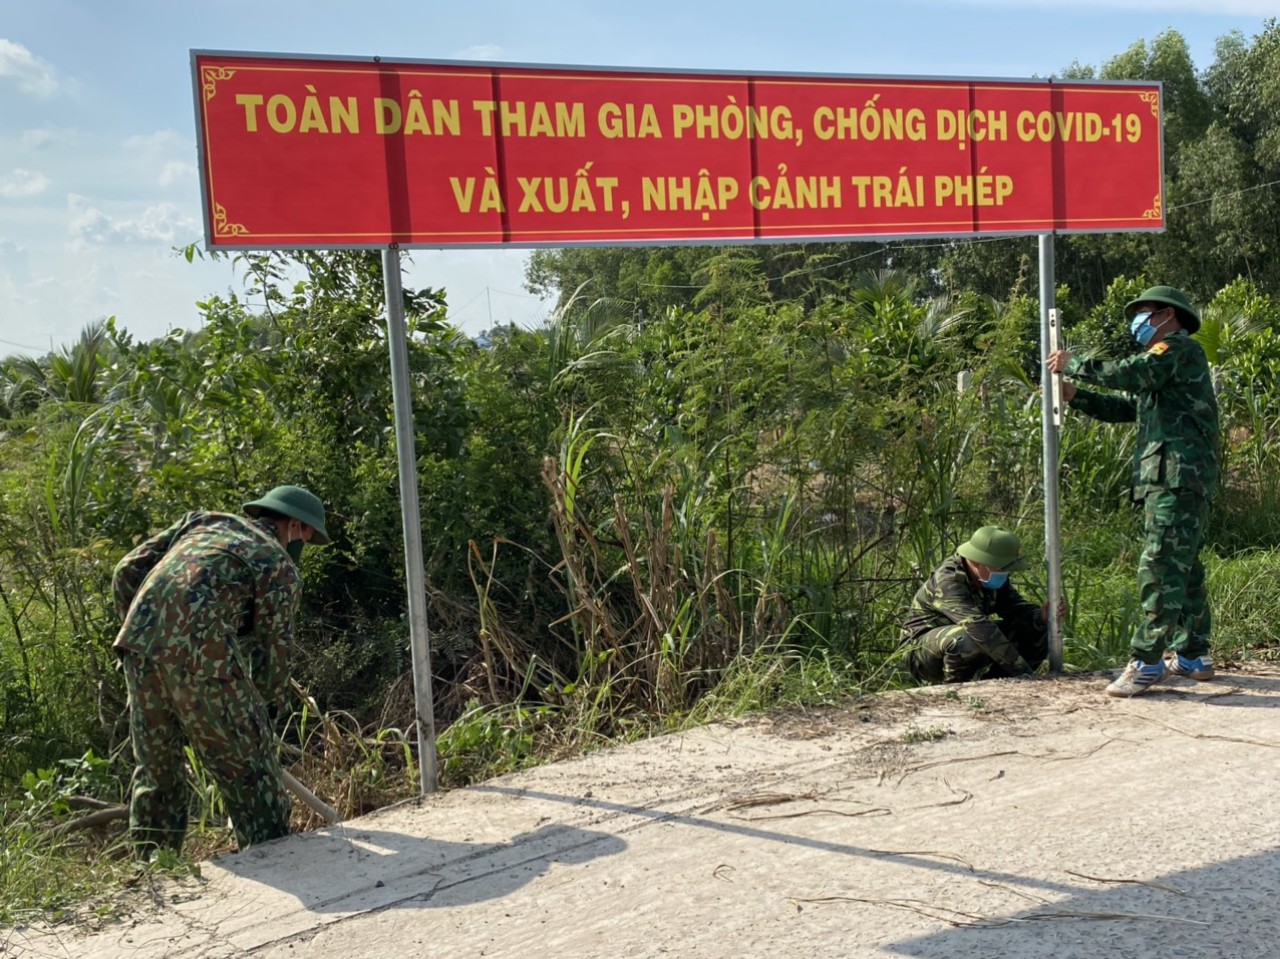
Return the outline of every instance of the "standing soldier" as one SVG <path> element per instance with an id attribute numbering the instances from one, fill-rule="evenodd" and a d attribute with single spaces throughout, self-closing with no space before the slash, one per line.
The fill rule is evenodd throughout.
<path id="1" fill-rule="evenodd" d="M 328 543 L 323 505 L 313 493 L 295 486 L 280 486 L 243 508 L 246 516 L 204 511 L 191 512 L 126 555 L 114 570 L 113 587 L 117 611 L 124 622 L 114 644 L 124 672 L 130 702 L 130 733 L 136 764 L 131 785 L 130 834 L 143 858 L 159 847 L 180 851 L 185 834 L 189 799 L 184 780 L 184 747 L 188 744 L 223 796 L 240 848 L 287 835 L 290 804 L 284 785 L 271 716 L 286 703 L 292 628 L 302 586 L 297 565 L 305 542 Z"/>
<path id="2" fill-rule="evenodd" d="M 979 678 L 997 678 L 1031 673 L 1047 656 L 1046 604 L 1040 607 L 1025 601 L 1009 581 L 1009 574 L 1028 565 L 1015 534 L 995 526 L 983 526 L 938 567 L 916 593 L 902 628 L 904 647 L 909 650 L 908 667 L 916 681 L 957 683 Z"/>
<path id="3" fill-rule="evenodd" d="M 1098 394 L 1064 379 L 1062 396 L 1074 408 L 1100 421 L 1137 421 L 1138 433 L 1133 465 L 1134 500 L 1144 503 L 1145 543 L 1138 567 L 1138 589 L 1145 616 L 1131 639 L 1131 662 L 1106 690 L 1109 695 L 1129 697 L 1145 692 L 1169 673 L 1203 682 L 1215 676 L 1210 651 L 1211 616 L 1199 552 L 1203 545 L 1209 500 L 1219 479 L 1219 432 L 1218 411 L 1206 354 L 1190 335 L 1200 329 L 1200 317 L 1179 289 L 1155 285 L 1124 307 L 1132 334 L 1144 352 L 1119 361 L 1075 358 L 1066 350 L 1055 351 L 1046 361 L 1051 372 L 1068 374 L 1083 383 L 1124 391 L 1128 396 Z M 1166 667 L 1165 649 L 1172 650 Z"/>

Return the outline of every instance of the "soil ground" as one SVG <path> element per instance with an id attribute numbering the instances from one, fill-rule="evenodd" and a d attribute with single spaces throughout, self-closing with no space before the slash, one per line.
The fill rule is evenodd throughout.
<path id="1" fill-rule="evenodd" d="M 1176 957 L 1238 959 L 1276 954 L 1279 935 L 1280 666 L 1222 670 L 1214 683 L 1171 680 L 1135 700 L 1108 699 L 1103 675 L 995 681 L 886 694 L 832 709 L 778 713 L 650 740 L 501 778 L 205 863 L 200 879 L 157 889 L 149 906 L 95 931 L 27 928 L 0 932 L 0 956 L 111 959 L 258 959 L 426 957 L 930 957 L 934 959 Z"/>

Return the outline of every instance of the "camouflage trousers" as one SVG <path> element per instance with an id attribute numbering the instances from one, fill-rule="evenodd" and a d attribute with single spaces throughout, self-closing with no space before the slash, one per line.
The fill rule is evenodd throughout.
<path id="1" fill-rule="evenodd" d="M 130 732 L 136 765 L 131 784 L 130 835 L 139 853 L 145 856 L 156 847 L 180 851 L 186 830 L 190 797 L 185 778 L 185 747 L 189 744 L 202 769 L 217 786 L 232 822 L 239 848 L 287 835 L 290 799 L 284 787 L 275 736 L 263 701 L 236 654 L 230 657 L 228 666 L 213 676 L 202 660 L 206 652 L 199 645 L 180 638 L 148 655 L 123 650 L 120 655 L 130 703 Z"/>
<path id="2" fill-rule="evenodd" d="M 963 625 L 951 624 L 930 630 L 913 639 L 907 667 L 917 681 L 925 683 L 952 683 L 969 681 L 980 678 L 1002 678 L 1012 674 L 991 659 Z M 999 627 L 1033 671 L 1047 656 L 1047 632 L 1024 622 L 1003 622 Z"/>
<path id="3" fill-rule="evenodd" d="M 1147 494 L 1144 501 L 1145 542 L 1138 566 L 1138 589 L 1144 617 L 1136 629 L 1131 644 L 1133 658 L 1149 663 L 1158 662 L 1166 648 L 1173 648 L 1191 659 L 1206 654 L 1210 647 L 1211 615 L 1205 583 L 1205 570 L 1198 556 L 1203 545 L 1208 506 L 1205 496 L 1187 491 L 1171 490 Z"/>

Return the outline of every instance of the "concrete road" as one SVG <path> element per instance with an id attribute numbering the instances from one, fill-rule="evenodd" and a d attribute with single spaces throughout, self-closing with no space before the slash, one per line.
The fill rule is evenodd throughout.
<path id="1" fill-rule="evenodd" d="M 1107 699 L 1102 676 L 977 683 L 862 699 L 845 709 L 783 713 L 659 738 L 502 778 L 205 863 L 201 880 L 164 891 L 152 908 L 89 935 L 64 929 L 0 931 L 0 956 L 102 959 L 389 959 L 395 957 L 927 957 L 934 959 L 1271 956 L 1280 950 L 1280 855 L 1280 669 L 1255 667 L 1201 685 L 1174 679 L 1138 700 Z"/>

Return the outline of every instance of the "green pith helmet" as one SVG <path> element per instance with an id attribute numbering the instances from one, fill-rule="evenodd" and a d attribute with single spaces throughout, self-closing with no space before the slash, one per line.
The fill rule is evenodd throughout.
<path id="1" fill-rule="evenodd" d="M 1149 288 L 1136 298 L 1125 305 L 1125 318 L 1131 320 L 1136 313 L 1137 306 L 1142 303 L 1156 303 L 1173 307 L 1177 314 L 1180 325 L 1190 333 L 1198 332 L 1201 324 L 1200 317 L 1183 292 L 1170 286 L 1158 285 Z"/>
<path id="2" fill-rule="evenodd" d="M 315 531 L 311 543 L 318 545 L 324 545 L 330 542 L 325 526 L 325 516 L 323 504 L 319 498 L 304 488 L 291 485 L 281 485 L 273 489 L 259 499 L 244 505 L 243 509 L 247 515 L 257 517 L 264 508 L 295 519 L 310 526 Z"/>
<path id="3" fill-rule="evenodd" d="M 959 546 L 957 552 L 966 559 L 989 567 L 995 570 L 1011 572 L 1023 569 L 1027 566 L 1027 561 L 1022 553 L 1019 540 L 1014 534 L 996 526 L 984 526 L 976 531 L 969 540 Z"/>

